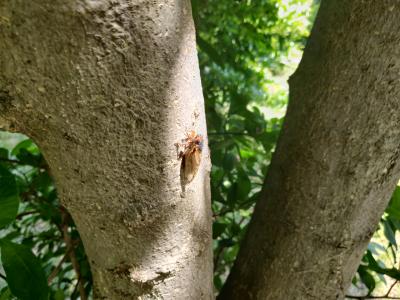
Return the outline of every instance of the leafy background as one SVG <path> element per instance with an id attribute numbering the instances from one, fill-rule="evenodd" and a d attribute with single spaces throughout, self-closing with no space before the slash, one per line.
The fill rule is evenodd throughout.
<path id="1" fill-rule="evenodd" d="M 57 299 L 85 299 L 85 295 L 89 295 L 92 287 L 92 281 L 89 265 L 79 235 L 73 222 L 67 211 L 59 204 L 55 187 L 44 158 L 35 144 L 21 134 L 0 133 L 0 245 L 2 268 L 0 283 L 3 287 L 0 293 L 0 300 L 12 299 L 16 297 L 23 300 L 42 299 Z"/>
<path id="2" fill-rule="evenodd" d="M 208 135 L 213 164 L 211 178 L 212 193 L 214 253 L 214 281 L 216 294 L 225 281 L 236 255 L 262 186 L 281 126 L 286 107 L 288 94 L 287 79 L 297 66 L 318 7 L 318 0 L 192 0 L 193 14 L 197 30 L 197 38 L 208 125 Z M 26 137 L 19 134 L 0 133 L 0 246 L 1 252 L 0 283 L 0 300 L 13 299 L 91 299 L 92 281 L 89 265 L 78 232 L 68 212 L 59 204 L 55 187 L 45 160 L 36 145 Z M 353 280 L 353 285 L 349 292 L 349 298 L 361 299 L 399 295 L 397 283 L 400 278 L 397 241 L 400 228 L 400 187 L 395 192 Z"/>

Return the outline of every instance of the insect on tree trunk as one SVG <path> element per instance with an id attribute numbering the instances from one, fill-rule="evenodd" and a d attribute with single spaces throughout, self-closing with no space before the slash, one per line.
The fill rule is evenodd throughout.
<path id="1" fill-rule="evenodd" d="M 182 186 L 180 179 L 180 162 L 177 158 L 175 145 L 192 129 L 206 137 L 205 117 L 190 3 L 188 0 L 162 1 L 104 0 L 100 1 L 18 0 L 5 0 L 0 2 L 0 126 L 27 134 L 38 144 L 47 160 L 55 180 L 61 202 L 65 205 L 74 218 L 84 243 L 93 274 L 95 299 L 211 299 L 213 295 L 212 281 L 211 220 L 209 185 L 210 162 L 207 146 L 203 147 L 198 173 L 190 183 Z"/>

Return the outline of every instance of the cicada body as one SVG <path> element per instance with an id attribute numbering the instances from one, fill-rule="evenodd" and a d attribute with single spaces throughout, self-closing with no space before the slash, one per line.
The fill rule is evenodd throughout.
<path id="1" fill-rule="evenodd" d="M 178 158 L 182 160 L 181 165 L 181 172 L 180 170 L 181 181 L 185 184 L 190 183 L 194 178 L 198 171 L 201 162 L 201 158 L 203 143 L 203 139 L 201 135 L 197 135 L 194 131 L 191 131 L 183 141 L 183 144 L 176 144 L 179 146 L 183 146 L 183 151 L 179 152 Z"/>

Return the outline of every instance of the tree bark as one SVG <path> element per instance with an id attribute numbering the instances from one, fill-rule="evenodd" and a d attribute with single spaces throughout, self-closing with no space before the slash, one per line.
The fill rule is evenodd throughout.
<path id="1" fill-rule="evenodd" d="M 210 161 L 206 144 L 203 150 L 200 168 L 193 182 L 185 186 L 180 183 L 180 165 L 174 144 L 184 138 L 187 131 L 194 130 L 206 137 L 206 127 L 193 24 L 189 0 L 104 0 L 100 1 L 84 0 L 63 1 L 59 0 L 5 0 L 0 2 L 0 126 L 27 134 L 37 143 L 43 152 L 55 179 L 60 199 L 74 218 L 84 243 L 93 274 L 95 299 L 212 299 L 211 219 L 209 184 Z"/>
<path id="2" fill-rule="evenodd" d="M 396 1 L 325 1 L 321 5 L 316 21 L 299 67 L 290 80 L 290 100 L 283 128 L 266 180 L 261 199 L 257 203 L 252 220 L 233 269 L 218 299 L 240 300 L 251 299 L 343 299 L 365 249 L 376 227 L 400 176 L 400 3 Z"/>

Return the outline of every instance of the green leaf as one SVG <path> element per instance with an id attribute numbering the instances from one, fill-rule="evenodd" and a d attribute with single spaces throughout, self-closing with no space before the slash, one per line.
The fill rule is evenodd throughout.
<path id="1" fill-rule="evenodd" d="M 44 197 L 46 197 L 54 188 L 53 182 L 51 177 L 49 173 L 47 172 L 41 172 L 35 177 L 33 181 L 32 186 L 34 188 L 42 193 L 43 193 Z"/>
<path id="2" fill-rule="evenodd" d="M 211 154 L 211 159 L 213 167 L 214 166 L 222 166 L 223 156 L 224 158 L 224 153 L 223 151 L 219 149 L 215 149 Z"/>
<path id="3" fill-rule="evenodd" d="M 39 259 L 34 256 L 29 248 L 2 239 L 0 243 L 1 251 L 1 258 L 4 270 L 6 274 L 8 286 L 13 294 L 21 300 L 47 300 L 49 296 L 49 291 L 46 278 Z"/>
<path id="4" fill-rule="evenodd" d="M 240 225 L 236 223 L 232 223 L 231 226 L 230 231 L 231 229 L 232 235 L 236 236 L 240 234 L 241 229 Z"/>
<path id="5" fill-rule="evenodd" d="M 215 239 L 219 237 L 225 230 L 227 226 L 227 224 L 226 223 L 214 222 L 213 225 L 213 239 Z"/>
<path id="6" fill-rule="evenodd" d="M 54 293 L 54 300 L 63 300 L 65 299 L 63 290 L 59 289 Z"/>
<path id="7" fill-rule="evenodd" d="M 389 215 L 390 216 L 396 219 L 400 220 L 400 187 L 398 186 L 397 186 L 393 194 L 387 209 L 386 210 L 386 211 Z"/>
<path id="8" fill-rule="evenodd" d="M 266 152 L 269 152 L 276 144 L 278 136 L 279 131 L 274 131 L 270 132 L 265 132 L 259 136 L 259 138 L 261 141 Z"/>
<path id="9" fill-rule="evenodd" d="M 4 287 L 0 292 L 0 300 L 9 300 L 14 298 L 11 293 L 11 292 L 8 286 L 6 287 Z"/>
<path id="10" fill-rule="evenodd" d="M 369 290 L 368 295 L 370 295 L 373 291 L 375 289 L 376 283 L 374 277 L 367 271 L 365 267 L 360 267 L 358 270 L 361 280 Z"/>
<path id="11" fill-rule="evenodd" d="M 233 91 L 230 105 L 229 114 L 239 114 L 244 117 L 249 117 L 249 115 L 252 116 L 251 112 L 248 111 L 246 108 L 250 100 L 248 96 L 244 94 L 239 94 Z M 249 112 L 249 113 L 250 114 L 246 114 L 243 112 Z"/>
<path id="12" fill-rule="evenodd" d="M 196 38 L 198 46 L 202 49 L 200 50 L 204 51 L 212 60 L 212 61 L 219 65 L 220 67 L 224 67 L 224 60 L 219 54 L 217 50 L 209 43 L 199 35 L 198 34 Z"/>
<path id="13" fill-rule="evenodd" d="M 236 182 L 234 182 L 231 186 L 228 191 L 227 197 L 227 201 L 230 207 L 233 207 L 238 200 L 237 196 L 238 190 L 238 183 Z"/>
<path id="14" fill-rule="evenodd" d="M 378 263 L 374 258 L 372 254 L 368 249 L 367 252 L 364 256 L 363 258 L 363 262 L 365 259 L 368 263 L 368 267 L 369 269 L 378 273 L 387 275 L 397 280 L 400 280 L 400 271 L 395 268 L 385 268 L 381 267 Z"/>
<path id="15" fill-rule="evenodd" d="M 251 190 L 251 182 L 249 178 L 246 173 L 242 170 L 240 170 L 239 173 L 238 181 L 237 198 L 238 200 L 242 201 L 247 199 L 249 194 Z"/>
<path id="16" fill-rule="evenodd" d="M 221 289 L 223 284 L 221 278 L 218 276 L 214 276 L 214 286 L 219 290 Z"/>
<path id="17" fill-rule="evenodd" d="M 0 228 L 5 227 L 14 220 L 18 212 L 19 202 L 19 198 L 17 186 L 14 174 L 13 174 L 5 167 L 0 165 Z"/>
<path id="18" fill-rule="evenodd" d="M 225 200 L 221 193 L 220 189 L 217 188 L 212 185 L 211 188 L 211 192 L 213 203 L 219 202 L 220 203 L 224 203 L 225 201 Z"/>
<path id="19" fill-rule="evenodd" d="M 394 231 L 399 230 L 400 230 L 400 220 L 389 215 L 387 218 L 390 222 Z"/>
<path id="20" fill-rule="evenodd" d="M 12 155 L 14 156 L 18 156 L 18 155 L 21 151 L 23 149 L 33 154 L 39 154 L 40 152 L 37 146 L 34 144 L 32 140 L 28 139 L 25 140 L 19 143 L 15 146 L 11 152 Z"/>
<path id="21" fill-rule="evenodd" d="M 384 232 L 385 236 L 389 241 L 391 244 L 396 246 L 397 245 L 396 241 L 395 234 L 392 228 L 389 220 L 384 220 L 383 222 L 384 228 Z"/>
<path id="22" fill-rule="evenodd" d="M 376 242 L 370 242 L 368 245 L 368 250 L 372 252 L 371 253 L 378 255 L 379 254 L 378 250 L 379 251 L 383 252 L 386 251 L 385 247 L 384 247 L 380 244 Z"/>
<path id="23" fill-rule="evenodd" d="M 392 218 L 397 219 L 395 220 L 400 220 L 400 210 L 395 209 L 391 207 L 389 207 L 386 209 L 386 213 L 388 213 L 388 215 Z"/>
<path id="24" fill-rule="evenodd" d="M 219 242 L 219 246 L 222 247 L 231 247 L 236 244 L 232 239 L 223 239 Z"/>
<path id="25" fill-rule="evenodd" d="M 21 164 L 24 164 L 38 167 L 41 165 L 42 161 L 42 155 L 40 154 L 32 154 L 31 152 L 24 148 L 20 149 L 18 154 L 16 155 Z"/>
<path id="26" fill-rule="evenodd" d="M 8 150 L 4 148 L 0 148 L 0 158 L 2 158 L 7 159 L 9 154 Z"/>
<path id="27" fill-rule="evenodd" d="M 228 172 L 232 170 L 237 162 L 237 159 L 235 155 L 231 153 L 227 153 L 224 157 L 223 163 L 223 167 L 226 172 Z"/>

